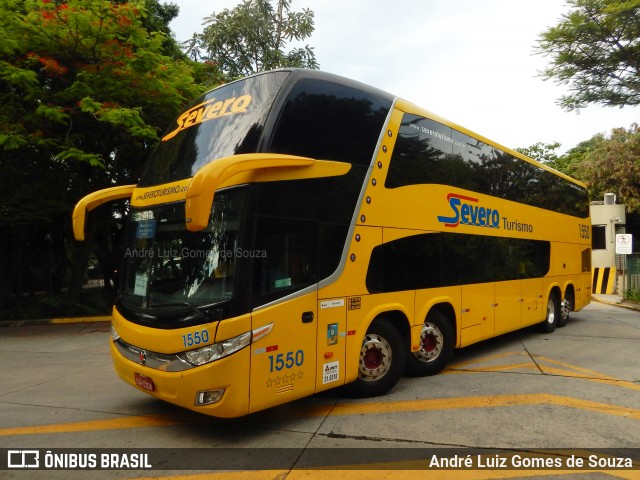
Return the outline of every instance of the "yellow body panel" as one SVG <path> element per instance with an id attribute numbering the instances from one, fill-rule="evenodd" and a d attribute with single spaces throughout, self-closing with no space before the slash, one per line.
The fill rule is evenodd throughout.
<path id="1" fill-rule="evenodd" d="M 439 304 L 450 305 L 453 310 L 455 319 L 461 319 L 461 286 L 452 286 L 450 287 L 444 287 L 433 289 L 417 290 L 415 293 L 415 314 L 414 327 L 412 331 L 411 351 L 419 350 L 420 343 L 419 340 L 423 322 L 424 322 L 430 310 Z M 460 324 L 457 320 L 456 339 L 455 346 L 460 347 Z"/>
<path id="2" fill-rule="evenodd" d="M 495 283 L 480 283 L 482 284 L 463 285 L 461 289 L 461 312 L 462 312 L 460 324 L 463 331 L 471 327 L 473 332 L 480 332 L 478 340 L 490 338 L 494 336 L 495 328 Z M 463 339 L 461 346 L 465 346 L 474 342 L 465 341 L 463 332 Z M 479 334 L 474 333 L 474 337 Z"/>
<path id="3" fill-rule="evenodd" d="M 315 375 L 316 381 L 316 392 L 326 390 L 341 385 L 345 383 L 346 349 L 347 337 L 349 333 L 347 329 L 347 302 L 345 297 L 322 300 L 318 302 L 317 364 Z"/>
<path id="4" fill-rule="evenodd" d="M 496 282 L 495 287 L 494 303 L 495 313 L 494 322 L 495 326 L 494 331 L 494 335 L 498 335 L 515 330 L 521 327 L 522 323 L 521 313 L 523 300 L 522 297 L 522 280 Z"/>
<path id="5" fill-rule="evenodd" d="M 314 291 L 288 301 L 254 311 L 252 315 L 253 330 L 273 322 L 273 330 L 263 338 L 251 344 L 250 373 L 250 412 L 254 412 L 312 394 L 315 389 L 317 325 L 317 292 Z M 249 364 L 245 363 L 244 367 L 248 372 Z"/>
<path id="6" fill-rule="evenodd" d="M 543 298 L 543 289 L 544 279 L 540 278 L 522 280 L 522 313 L 521 311 L 522 326 L 531 325 L 539 322 L 543 320 L 546 313 L 545 306 L 546 299 Z"/>

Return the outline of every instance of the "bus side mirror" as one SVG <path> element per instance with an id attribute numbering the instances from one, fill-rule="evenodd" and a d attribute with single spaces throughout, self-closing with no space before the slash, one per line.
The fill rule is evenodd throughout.
<path id="1" fill-rule="evenodd" d="M 136 186 L 134 185 L 124 185 L 100 190 L 87 195 L 80 200 L 76 205 L 73 211 L 72 217 L 74 238 L 78 241 L 84 241 L 85 237 L 85 231 L 86 213 L 107 202 L 130 197 Z"/>
<path id="2" fill-rule="evenodd" d="M 317 160 L 311 158 L 288 155 L 268 153 L 255 153 L 253 154 L 241 154 L 214 160 L 201 168 L 193 177 L 186 193 L 185 217 L 187 230 L 194 232 L 202 230 L 207 227 L 213 203 L 215 191 L 228 180 L 235 175 L 244 172 L 255 171 L 258 178 L 262 174 L 273 180 L 326 177 L 344 175 L 351 169 L 351 164 L 342 162 Z M 297 170 L 304 167 L 304 173 Z"/>

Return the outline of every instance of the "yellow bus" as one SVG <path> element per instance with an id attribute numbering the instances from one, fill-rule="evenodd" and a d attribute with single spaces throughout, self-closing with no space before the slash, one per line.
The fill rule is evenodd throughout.
<path id="1" fill-rule="evenodd" d="M 323 72 L 288 69 L 257 74 L 213 89 L 191 104 L 172 124 L 143 169 L 137 185 L 115 187 L 90 194 L 78 203 L 73 214 L 75 238 L 83 240 L 86 213 L 104 202 L 126 198 L 131 202 L 122 254 L 120 293 L 113 309 L 111 352 L 118 376 L 145 393 L 195 411 L 219 417 L 238 417 L 345 384 L 357 396 L 385 395 L 405 373 L 414 376 L 434 375 L 444 368 L 456 349 L 531 325 L 550 333 L 590 301 L 590 220 L 585 185 L 401 99 L 371 87 Z"/>

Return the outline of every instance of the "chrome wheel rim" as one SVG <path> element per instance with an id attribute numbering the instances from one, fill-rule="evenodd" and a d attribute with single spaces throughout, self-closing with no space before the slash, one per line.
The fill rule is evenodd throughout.
<path id="1" fill-rule="evenodd" d="M 392 352 L 391 347 L 385 338 L 375 334 L 366 334 L 361 350 L 358 376 L 361 380 L 368 381 L 376 381 L 383 377 L 390 369 L 392 360 Z"/>
<path id="2" fill-rule="evenodd" d="M 419 360 L 423 362 L 430 362 L 436 359 L 441 353 L 444 347 L 444 338 L 442 333 L 437 326 L 426 321 L 421 331 L 420 350 L 413 352 L 414 356 Z"/>
<path id="3" fill-rule="evenodd" d="M 565 320 L 569 317 L 571 308 L 571 305 L 569 301 L 570 300 L 564 299 L 561 304 L 561 310 L 560 314 L 562 319 Z"/>
<path id="4" fill-rule="evenodd" d="M 547 321 L 549 324 L 553 324 L 555 320 L 555 314 L 556 316 L 555 308 L 555 304 L 552 298 L 550 298 L 548 302 L 547 315 Z"/>

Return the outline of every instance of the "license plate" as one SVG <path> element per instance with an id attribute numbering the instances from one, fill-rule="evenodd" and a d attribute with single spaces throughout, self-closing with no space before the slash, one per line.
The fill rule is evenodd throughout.
<path id="1" fill-rule="evenodd" d="M 154 391 L 155 387 L 152 379 L 146 376 L 136 373 L 134 373 L 134 377 L 135 383 L 138 386 L 142 388 L 150 391 Z"/>

